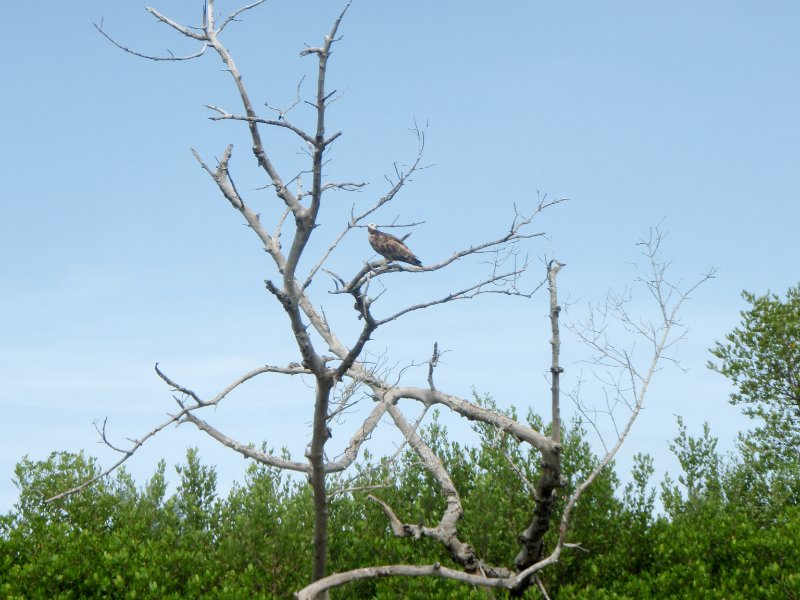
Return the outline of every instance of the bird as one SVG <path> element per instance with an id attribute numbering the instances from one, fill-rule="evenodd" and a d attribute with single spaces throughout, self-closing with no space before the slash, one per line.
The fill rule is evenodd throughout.
<path id="1" fill-rule="evenodd" d="M 406 263 L 417 266 L 422 266 L 421 262 L 401 240 L 390 234 L 379 231 L 373 222 L 367 225 L 369 243 L 376 252 L 387 259 Z"/>

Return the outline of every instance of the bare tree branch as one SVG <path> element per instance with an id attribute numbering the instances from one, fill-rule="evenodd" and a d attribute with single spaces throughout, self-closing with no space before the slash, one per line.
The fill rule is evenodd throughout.
<path id="1" fill-rule="evenodd" d="M 419 128 L 416 123 L 411 131 L 416 136 L 418 143 L 417 150 L 417 154 L 413 162 L 403 170 L 398 168 L 395 163 L 395 169 L 396 181 L 392 182 L 387 176 L 387 179 L 392 187 L 368 209 L 364 212 L 356 216 L 351 213 L 351 222 L 355 224 L 361 222 L 384 205 L 392 201 L 409 180 L 414 173 L 427 167 L 420 165 L 424 154 L 425 144 L 425 135 L 424 130 Z"/>
<path id="2" fill-rule="evenodd" d="M 236 10 L 227 17 L 219 27 L 217 30 L 217 33 L 221 33 L 224 29 L 230 22 L 235 21 L 238 16 L 246 11 L 250 10 L 260 5 L 267 0 L 257 0 L 250 4 L 240 8 Z"/>
<path id="3" fill-rule="evenodd" d="M 524 272 L 523 269 L 511 272 L 501 274 L 484 280 L 472 286 L 446 295 L 438 299 L 420 303 L 407 307 L 387 317 L 376 321 L 376 327 L 397 319 L 402 316 L 408 313 L 457 300 L 465 300 L 474 298 L 479 295 L 493 293 L 518 296 L 529 298 L 543 285 L 540 283 L 531 291 L 526 293 L 508 290 L 499 290 L 485 289 L 488 285 L 500 282 L 506 282 L 518 276 Z"/>
<path id="4" fill-rule="evenodd" d="M 366 419 L 353 435 L 344 452 L 339 460 L 329 462 L 325 466 L 326 472 L 330 473 L 342 471 L 349 467 L 357 457 L 359 449 L 372 433 L 385 413 L 389 404 L 385 401 L 379 401 Z"/>
<path id="5" fill-rule="evenodd" d="M 116 450 L 123 453 L 123 457 L 110 467 L 91 479 L 84 482 L 77 486 L 46 499 L 45 503 L 51 503 L 71 495 L 79 492 L 104 478 L 119 467 L 132 456 L 143 444 L 162 430 L 172 424 L 178 422 L 183 413 L 172 416 L 166 421 L 157 426 L 140 439 L 133 440 L 133 445 L 126 451 Z"/>
<path id="6" fill-rule="evenodd" d="M 158 62 L 161 61 L 185 61 L 194 59 L 204 55 L 210 44 L 204 43 L 198 51 L 193 54 L 181 56 L 176 56 L 171 53 L 167 56 L 148 55 L 134 50 L 118 42 L 104 31 L 102 22 L 99 24 L 93 24 L 97 31 L 118 48 L 128 53 L 137 57 Z M 194 38 L 198 40 L 203 38 Z"/>
<path id="7" fill-rule="evenodd" d="M 388 409 L 391 416 L 409 444 L 422 461 L 424 466 L 438 482 L 446 502 L 446 508 L 438 524 L 434 527 L 414 524 L 402 523 L 386 503 L 373 496 L 368 496 L 380 504 L 389 521 L 396 536 L 401 537 L 411 536 L 417 539 L 424 536 L 438 541 L 450 552 L 453 559 L 464 567 L 468 573 L 479 571 L 483 573 L 490 573 L 492 577 L 506 577 L 509 571 L 489 566 L 479 560 L 472 547 L 459 539 L 457 533 L 457 524 L 463 514 L 460 497 L 452 480 L 442 462 L 408 423 L 400 410 L 392 404 Z"/>
<path id="8" fill-rule="evenodd" d="M 447 258 L 439 262 L 419 267 L 402 267 L 397 264 L 384 261 L 376 264 L 368 263 L 344 286 L 336 293 L 351 293 L 352 289 L 362 287 L 367 280 L 389 272 L 406 271 L 423 272 L 436 271 L 442 269 L 467 256 L 478 254 L 501 247 L 520 240 L 543 236 L 542 232 L 532 233 L 527 233 L 523 231 L 526 226 L 530 225 L 534 218 L 544 210 L 565 201 L 565 198 L 552 200 L 542 199 L 530 215 L 521 218 L 516 215 L 507 233 L 497 238 L 455 252 Z M 502 276 L 495 276 L 486 281 L 496 281 L 516 275 L 525 269 L 516 269 Z"/>
<path id="9" fill-rule="evenodd" d="M 285 119 L 280 119 L 276 120 L 259 117 L 254 117 L 239 115 L 234 115 L 215 105 L 205 105 L 209 109 L 219 113 L 219 116 L 208 117 L 213 121 L 229 120 L 244 121 L 250 123 L 258 123 L 288 129 L 294 133 L 303 140 L 311 145 L 315 142 L 314 138 L 298 127 L 294 125 Z"/>
<path id="10" fill-rule="evenodd" d="M 295 597 L 299 600 L 313 600 L 323 593 L 333 588 L 364 579 L 391 577 L 411 577 L 428 576 L 441 577 L 474 585 L 493 588 L 512 589 L 511 583 L 504 579 L 488 579 L 481 575 L 475 575 L 441 566 L 438 562 L 431 565 L 387 565 L 362 568 L 330 575 L 307 586 L 296 593 Z"/>
<path id="11" fill-rule="evenodd" d="M 476 420 L 492 425 L 501 431 L 506 432 L 518 440 L 526 442 L 547 455 L 557 455 L 560 447 L 548 437 L 498 412 L 479 406 L 464 399 L 438 391 L 423 388 L 407 387 L 395 387 L 383 392 L 383 398 L 394 403 L 401 398 L 414 399 L 419 401 L 428 406 L 438 404 L 446 406 L 451 410 L 471 420 Z"/>
<path id="12" fill-rule="evenodd" d="M 208 6 L 208 26 L 204 28 L 205 33 L 201 34 L 193 31 L 189 28 L 178 23 L 162 14 L 154 8 L 148 6 L 144 9 L 157 19 L 187 37 L 200 41 L 208 41 L 207 31 L 213 28 L 213 0 L 209 0 L 207 4 Z"/>
<path id="13" fill-rule="evenodd" d="M 628 355 L 612 346 L 601 347 L 594 336 L 587 337 L 589 345 L 603 356 L 613 356 L 618 365 L 629 373 L 632 380 L 640 380 L 640 385 L 635 389 L 636 399 L 626 423 L 614 445 L 599 462 L 586 479 L 578 485 L 566 505 L 562 514 L 557 543 L 552 553 L 547 557 L 527 567 L 519 573 L 519 577 L 528 577 L 557 562 L 562 549 L 565 545 L 571 515 L 578 500 L 582 494 L 611 462 L 626 439 L 642 408 L 647 391 L 663 357 L 664 350 L 670 346 L 674 328 L 679 325 L 676 318 L 681 307 L 699 285 L 714 277 L 714 270 L 709 271 L 685 291 L 681 292 L 676 286 L 665 282 L 664 275 L 668 265 L 658 261 L 658 251 L 663 236 L 656 230 L 644 244 L 643 253 L 649 261 L 652 271 L 652 278 L 640 280 L 648 289 L 657 302 L 658 310 L 662 320 L 657 327 L 658 337 L 655 348 L 646 370 L 641 375 L 635 371 Z M 624 323 L 630 324 L 630 317 L 624 312 L 619 314 Z"/>
<path id="14" fill-rule="evenodd" d="M 246 458 L 252 459 L 262 464 L 284 469 L 305 473 L 309 473 L 311 470 L 309 463 L 302 463 L 267 454 L 256 449 L 250 445 L 246 445 L 222 433 L 207 422 L 197 417 L 190 411 L 186 411 L 183 418 L 195 425 L 199 430 L 204 432 L 221 444 L 237 452 Z"/>
<path id="15" fill-rule="evenodd" d="M 605 411 L 611 416 L 625 405 L 631 410 L 628 421 L 620 428 L 617 442 L 568 501 L 561 518 L 558 541 L 550 556 L 543 556 L 543 537 L 550 525 L 556 488 L 561 485 L 560 346 L 556 276 L 562 264 L 552 260 L 547 267 L 550 294 L 552 434 L 548 436 L 497 411 L 435 389 L 433 374 L 440 357 L 437 342 L 427 366 L 427 388 L 402 385 L 405 368 L 391 373 L 384 360 L 369 355 L 368 344 L 375 329 L 408 313 L 489 293 L 530 297 L 544 282 L 526 291 L 520 279 L 529 267 L 519 243 L 544 234 L 532 231 L 531 223 L 540 212 L 563 201 L 542 199 L 527 216 L 516 211 L 508 230 L 492 239 L 469 246 L 421 267 L 406 267 L 387 260 L 365 262 L 349 280 L 325 268 L 329 257 L 352 230 L 362 227 L 365 219 L 393 200 L 422 165 L 426 134 L 415 122 L 416 157 L 408 166 L 395 164 L 387 192 L 358 214 L 354 206 L 345 224 L 314 262 L 306 253 L 317 227 L 324 195 L 329 190 L 358 191 L 365 184 L 344 180 L 326 180 L 327 149 L 342 133 L 328 133 L 326 108 L 339 97 L 337 90 L 328 89 L 327 68 L 333 45 L 338 41 L 341 22 L 351 5 L 348 1 L 319 46 L 308 46 L 300 53 L 316 60 L 316 87 L 311 97 L 301 100 L 299 83 L 296 101 L 287 110 L 278 110 L 277 119 L 257 116 L 240 70 L 218 35 L 241 14 L 265 2 L 256 0 L 234 11 L 217 26 L 214 0 L 206 0 L 201 28 L 187 27 L 148 7 L 149 14 L 178 33 L 203 45 L 196 54 L 184 57 L 153 57 L 135 52 L 112 39 L 97 25 L 98 31 L 123 51 L 152 60 L 189 60 L 213 47 L 235 84 L 243 109 L 239 115 L 209 103 L 213 121 L 232 120 L 247 126 L 261 176 L 276 195 L 265 227 L 237 188 L 230 170 L 233 147 L 229 144 L 213 168 L 192 151 L 199 164 L 258 237 L 277 270 L 264 284 L 286 314 L 302 364 L 259 367 L 239 377 L 209 399 L 172 380 L 156 366 L 157 374 L 170 386 L 181 411 L 124 450 L 111 445 L 104 426 L 98 430 L 105 444 L 124 454 L 119 466 L 147 440 L 169 424 L 188 422 L 221 444 L 259 463 L 308 474 L 314 501 L 313 584 L 298 593 L 299 598 L 324 598 L 329 588 L 367 577 L 432 575 L 520 593 L 535 583 L 546 598 L 547 593 L 537 573 L 557 561 L 565 546 L 569 520 L 578 497 L 611 460 L 627 436 L 641 406 L 651 380 L 666 352 L 675 343 L 676 311 L 689 295 L 664 279 L 665 267 L 657 257 L 662 236 L 657 232 L 642 242 L 652 273 L 639 278 L 660 308 L 660 321 L 653 324 L 633 318 L 626 306 L 626 296 L 610 297 L 602 319 L 586 321 L 581 337 L 595 352 L 600 379 L 616 389 L 616 394 L 605 395 Z M 464 572 L 433 565 L 413 566 L 397 565 L 360 569 L 326 577 L 329 499 L 336 493 L 377 488 L 372 482 L 331 490 L 326 476 L 348 469 L 387 412 L 404 439 L 393 460 L 407 444 L 438 484 L 446 505 L 438 523 L 431 525 L 404 523 L 389 504 L 375 497 L 396 536 L 434 539 L 446 548 Z M 530 525 L 521 536 L 522 548 L 513 563 L 517 572 L 485 564 L 457 533 L 463 510 L 460 494 L 444 464 L 417 431 L 428 408 L 437 404 L 493 430 L 515 473 L 529 488 L 533 486 L 512 458 L 516 442 L 525 442 L 540 453 L 543 465 L 542 476 L 533 490 L 534 512 Z M 227 436 L 196 412 L 216 404 L 250 379 L 268 373 L 311 376 L 314 384 L 314 414 L 304 462 L 274 456 Z M 471 256 L 485 260 L 490 270 L 476 281 L 452 286 L 458 291 L 403 307 L 380 319 L 373 314 L 373 305 L 384 291 L 371 294 L 370 284 L 386 290 L 384 275 L 401 271 L 433 273 Z M 362 321 L 357 337 L 348 348 L 334 332 L 323 310 L 315 306 L 307 294 L 320 269 L 332 274 L 336 293 L 353 297 L 355 316 Z M 289 130 L 301 139 L 308 162 L 287 181 L 276 166 L 265 136 L 274 127 Z M 324 452 L 333 426 L 342 423 L 359 400 L 353 396 L 362 384 L 368 386 L 376 403 L 363 423 L 357 424 L 343 453 L 331 461 Z M 610 345 L 604 317 L 615 318 L 654 355 L 647 369 L 638 370 L 639 348 Z M 286 119 L 286 114 L 301 102 L 313 109 L 314 128 L 306 130 Z M 400 399 L 417 400 L 424 408 L 413 425 L 396 405 Z M 284 255 L 280 237 L 287 232 L 293 235 Z M 348 485 L 358 479 L 335 475 L 330 480 Z M 311 264 L 307 276 L 299 278 L 297 272 Z M 319 346 L 335 356 L 322 355 Z"/>

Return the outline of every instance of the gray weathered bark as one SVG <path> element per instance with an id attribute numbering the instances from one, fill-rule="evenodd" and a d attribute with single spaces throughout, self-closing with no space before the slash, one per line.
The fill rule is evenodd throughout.
<path id="1" fill-rule="evenodd" d="M 366 262 L 351 276 L 342 276 L 325 267 L 329 258 L 344 237 L 363 227 L 368 217 L 396 198 L 414 173 L 423 168 L 424 133 L 417 128 L 418 154 L 404 170 L 396 168 L 389 190 L 359 214 L 354 206 L 339 232 L 305 275 L 299 272 L 316 227 L 326 191 L 351 191 L 361 189 L 364 183 L 327 181 L 323 169 L 324 156 L 342 133 L 327 134 L 326 111 L 333 97 L 326 84 L 328 64 L 341 22 L 351 3 L 347 3 L 319 47 L 306 47 L 300 55 L 317 57 L 314 97 L 303 104 L 312 106 L 315 121 L 310 133 L 291 119 L 290 111 L 300 103 L 299 90 L 297 102 L 271 119 L 258 115 L 234 59 L 218 35 L 241 14 L 264 3 L 257 0 L 218 22 L 214 0 L 206 0 L 201 27 L 185 27 L 152 8 L 146 9 L 155 19 L 201 45 L 196 53 L 181 57 L 143 55 L 117 42 L 98 25 L 99 32 L 124 51 L 149 60 L 183 61 L 203 56 L 209 49 L 216 53 L 231 76 L 241 102 L 243 115 L 209 104 L 214 120 L 240 121 L 247 127 L 257 168 L 274 192 L 281 214 L 267 225 L 236 187 L 230 173 L 233 145 L 226 147 L 215 167 L 209 166 L 194 149 L 194 156 L 231 206 L 240 214 L 274 263 L 275 275 L 264 284 L 285 313 L 294 338 L 298 359 L 283 366 L 265 365 L 242 375 L 213 397 L 205 398 L 173 380 L 156 364 L 156 373 L 172 390 L 179 410 L 121 452 L 123 457 L 100 476 L 105 476 L 131 457 L 146 441 L 173 423 L 189 422 L 220 443 L 260 463 L 307 474 L 312 489 L 315 514 L 313 583 L 297 593 L 298 598 L 325 598 L 328 589 L 367 577 L 398 576 L 434 576 L 521 593 L 536 580 L 538 571 L 557 562 L 566 542 L 569 519 L 578 497 L 616 453 L 638 413 L 646 391 L 664 349 L 668 347 L 675 313 L 687 295 L 663 294 L 665 282 L 655 260 L 656 247 L 649 255 L 656 277 L 646 281 L 665 318 L 658 329 L 640 332 L 653 342 L 654 354 L 649 370 L 641 376 L 625 353 L 599 343 L 589 327 L 583 333 L 583 340 L 639 383 L 637 399 L 620 439 L 589 478 L 579 485 L 562 513 L 557 546 L 546 557 L 542 539 L 553 519 L 553 498 L 561 485 L 560 344 L 556 275 L 563 265 L 554 260 L 549 263 L 547 280 L 550 293 L 552 430 L 550 437 L 497 411 L 436 389 L 432 378 L 439 354 L 436 346 L 428 370 L 428 387 L 405 386 L 381 376 L 360 358 L 375 330 L 410 313 L 493 292 L 529 298 L 542 284 L 523 292 L 519 287 L 528 262 L 517 263 L 516 243 L 543 235 L 530 229 L 536 215 L 563 200 L 541 200 L 526 214 L 515 213 L 507 230 L 489 240 L 476 243 L 419 267 L 408 268 L 387 260 Z M 462 571 L 436 565 L 386 565 L 327 576 L 329 474 L 347 470 L 386 413 L 440 486 L 447 505 L 437 525 L 401 523 L 393 508 L 375 496 L 370 497 L 380 505 L 395 535 L 411 539 L 427 537 L 442 543 Z M 411 425 L 396 403 L 401 399 L 414 400 L 426 408 L 437 404 L 469 419 L 487 424 L 538 450 L 543 468 L 536 486 L 532 522 L 520 536 L 521 548 L 512 568 L 486 564 L 467 541 L 459 538 L 458 525 L 463 513 L 460 495 L 440 458 L 417 433 L 418 422 Z M 249 379 L 265 374 L 314 377 L 315 393 L 311 439 L 304 462 L 259 451 L 228 436 L 201 417 Z M 452 292 L 381 315 L 376 312 L 378 296 L 370 296 L 370 287 L 386 275 L 402 271 L 435 273 L 466 258 L 489 253 L 496 255 L 488 274 L 460 285 Z M 337 460 L 326 460 L 325 447 L 331 436 L 332 398 L 339 385 L 368 387 L 376 404 L 354 431 L 345 450 Z M 351 296 L 361 331 L 351 346 L 343 342 L 310 296 L 311 284 L 321 272 L 331 276 L 334 294 Z M 280 173 L 262 136 L 263 128 L 280 128 L 296 135 L 309 153 L 310 191 L 301 189 L 301 175 L 287 178 Z M 49 499 L 53 501 L 91 485 L 95 479 Z M 291 243 L 286 254 L 280 240 L 291 236 Z M 103 428 L 99 430 L 103 441 L 113 448 Z M 334 355 L 323 357 L 315 343 Z M 288 188 L 298 181 L 296 193 Z"/>

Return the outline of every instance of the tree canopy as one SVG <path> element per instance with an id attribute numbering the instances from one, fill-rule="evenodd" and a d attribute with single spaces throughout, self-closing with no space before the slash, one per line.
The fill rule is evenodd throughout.
<path id="1" fill-rule="evenodd" d="M 0 596 L 7 598 L 136 598 L 281 599 L 290 597 L 308 579 L 312 546 L 307 531 L 314 518 L 308 485 L 274 467 L 252 464 L 244 482 L 224 495 L 217 489 L 215 468 L 203 465 L 195 450 L 188 450 L 185 463 L 176 467 L 178 479 L 174 492 L 168 495 L 164 464 L 139 488 L 123 470 L 81 493 L 47 505 L 43 499 L 56 490 L 99 472 L 94 460 L 81 454 L 53 453 L 46 461 L 21 460 L 15 474 L 21 497 L 14 510 L 0 519 Z M 794 461 L 794 493 L 787 493 L 786 481 L 760 481 L 752 462 L 741 456 L 721 456 L 708 426 L 695 438 L 681 421 L 672 446 L 682 468 L 676 479 L 665 477 L 658 491 L 652 483 L 653 459 L 639 454 L 628 484 L 622 486 L 611 464 L 585 493 L 575 511 L 571 532 L 577 545 L 541 577 L 551 597 L 568 599 L 677 598 L 791 598 L 800 595 L 800 538 L 800 461 Z M 331 568 L 342 571 L 381 562 L 454 564 L 447 550 L 430 539 L 411 544 L 390 535 L 381 508 L 367 498 L 377 488 L 385 500 L 403 507 L 408 521 L 433 519 L 445 502 L 437 483 L 409 450 L 396 465 L 368 456 L 359 465 L 359 486 L 331 497 Z M 465 507 L 464 532 L 486 559 L 502 558 L 515 549 L 505 531 L 520 531 L 529 517 L 521 499 L 532 491 L 518 487 L 520 472 L 529 483 L 537 476 L 535 451 L 523 449 L 495 429 L 476 424 L 481 442 L 473 446 L 454 441 L 436 417 L 420 434 L 442 456 L 462 494 Z M 438 578 L 381 578 L 350 583 L 334 596 L 351 598 L 491 598 L 485 590 Z M 566 494 L 597 464 L 581 424 L 575 421 L 564 430 Z M 522 597 L 541 598 L 540 592 L 533 586 Z M 527 420 L 534 426 L 542 425 L 539 416 L 529 414 Z M 548 532 L 545 543 L 551 547 L 557 532 Z M 495 598 L 509 597 L 506 591 L 492 590 Z"/>
<path id="2" fill-rule="evenodd" d="M 800 284 L 787 290 L 785 299 L 769 292 L 761 296 L 745 291 L 741 294 L 751 307 L 741 312 L 742 321 L 722 342 L 718 342 L 711 351 L 720 363 L 709 362 L 709 367 L 730 379 L 736 389 L 729 399 L 732 404 L 743 406 L 743 413 L 761 422 L 752 433 L 741 439 L 745 446 L 762 454 L 770 467 L 777 468 L 783 462 L 797 455 L 800 444 Z"/>

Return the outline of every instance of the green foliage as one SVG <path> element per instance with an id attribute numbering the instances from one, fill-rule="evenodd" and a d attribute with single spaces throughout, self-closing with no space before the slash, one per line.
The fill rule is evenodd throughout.
<path id="1" fill-rule="evenodd" d="M 716 451 L 718 439 L 710 435 L 710 427 L 708 423 L 704 424 L 702 437 L 696 438 L 689 435 L 682 417 L 677 417 L 679 434 L 670 445 L 670 449 L 677 458 L 684 473 L 678 477 L 678 481 L 685 490 L 685 499 L 679 486 L 675 485 L 668 475 L 662 485 L 662 500 L 665 510 L 670 517 L 674 517 L 685 510 L 687 505 L 701 504 L 717 498 L 721 492 L 720 487 L 720 458 Z"/>
<path id="2" fill-rule="evenodd" d="M 188 450 L 185 464 L 178 465 L 176 491 L 168 495 L 164 465 L 139 489 L 123 471 L 66 500 L 46 505 L 44 499 L 99 473 L 93 459 L 57 452 L 42 462 L 23 459 L 15 470 L 20 499 L 12 512 L 0 518 L 0 598 L 141 598 L 266 599 L 287 598 L 310 580 L 312 505 L 308 484 L 274 469 L 252 464 L 243 482 L 223 497 L 218 494 L 215 468 L 203 465 L 195 450 Z M 629 482 L 622 489 L 612 467 L 605 470 L 577 504 L 567 539 L 581 547 L 564 549 L 561 563 L 541 574 L 551 598 L 800 598 L 800 507 L 796 485 L 800 464 L 797 459 L 778 477 L 765 471 L 752 455 L 722 458 L 708 426 L 695 438 L 680 419 L 672 449 L 682 467 L 675 480 L 668 478 L 660 485 L 664 515 L 656 513 L 656 492 L 650 481 L 654 469 L 651 457 L 637 454 Z M 413 452 L 404 452 L 396 463 L 366 455 L 353 473 L 330 478 L 330 572 L 395 563 L 454 565 L 444 548 L 428 539 L 395 538 L 379 505 L 366 497 L 371 493 L 389 504 L 407 522 L 437 523 L 445 504 L 438 487 Z M 458 532 L 489 563 L 510 567 L 518 550 L 517 537 L 532 517 L 532 488 L 538 476 L 539 457 L 505 433 L 475 424 L 481 443 L 472 445 L 452 440 L 436 415 L 420 433 L 446 464 L 460 493 L 465 513 Z M 471 598 L 508 598 L 503 591 L 487 591 L 436 578 L 394 578 L 359 581 L 333 594 L 334 598 Z M 597 463 L 580 422 L 574 422 L 563 432 L 565 488 L 559 492 L 556 520 L 568 496 Z M 546 551 L 553 549 L 555 530 L 548 533 Z M 527 420 L 540 429 L 542 420 L 530 413 Z M 539 592 L 531 587 L 523 597 L 540 598 Z M 489 397 L 479 401 L 496 409 Z"/>
<path id="3" fill-rule="evenodd" d="M 213 468 L 201 465 L 195 450 L 188 450 L 186 464 L 176 468 L 181 479 L 176 493 L 165 501 L 164 463 L 140 491 L 122 470 L 113 480 L 101 481 L 81 493 L 47 505 L 44 499 L 99 473 L 93 459 L 56 452 L 45 461 L 35 462 L 25 459 L 17 466 L 16 481 L 21 496 L 14 512 L 3 518 L 0 533 L 0 598 L 283 598 L 307 578 L 304 574 L 278 578 L 261 557 L 280 562 L 281 553 L 274 538 L 258 536 L 258 542 L 272 546 L 267 551 L 253 542 L 252 518 L 258 517 L 256 509 L 247 514 L 251 522 L 241 522 L 234 514 L 243 502 L 280 506 L 292 497 L 279 495 L 288 489 L 262 484 L 262 479 L 280 480 L 280 474 L 251 470 L 248 493 L 233 490 L 229 503 L 216 500 L 216 474 Z M 301 538 L 302 525 L 285 518 L 287 536 Z M 261 527 L 276 523 L 273 519 L 263 519 Z"/>
<path id="4" fill-rule="evenodd" d="M 650 472 L 648 460 L 640 458 L 634 470 L 634 482 L 626 488 L 624 519 L 642 518 L 644 508 L 649 506 L 650 519 L 639 520 L 635 535 L 621 538 L 622 550 L 630 556 L 627 566 L 620 570 L 598 573 L 598 579 L 592 582 L 571 582 L 558 590 L 558 597 L 587 599 L 692 598 L 730 599 L 769 598 L 800 598 L 800 579 L 796 566 L 800 561 L 800 506 L 768 485 L 752 487 L 744 493 L 748 483 L 758 481 L 759 473 L 751 461 L 741 457 L 731 457 L 726 462 L 716 451 L 717 442 L 706 423 L 700 437 L 690 436 L 682 419 L 678 419 L 678 433 L 670 447 L 682 466 L 676 482 L 667 476 L 661 486 L 661 499 L 667 514 L 658 517 L 652 513 L 653 493 L 646 491 L 643 477 Z"/>
<path id="5" fill-rule="evenodd" d="M 731 403 L 743 405 L 744 414 L 763 422 L 751 435 L 741 439 L 747 452 L 757 452 L 762 454 L 761 462 L 768 468 L 779 468 L 786 458 L 796 456 L 800 447 L 800 284 L 787 291 L 785 300 L 772 293 L 760 296 L 744 291 L 741 296 L 751 305 L 749 309 L 741 312 L 742 323 L 726 336 L 726 343 L 717 342 L 711 352 L 721 363 L 708 363 L 709 367 L 730 379 L 738 390 L 730 396 Z"/>

